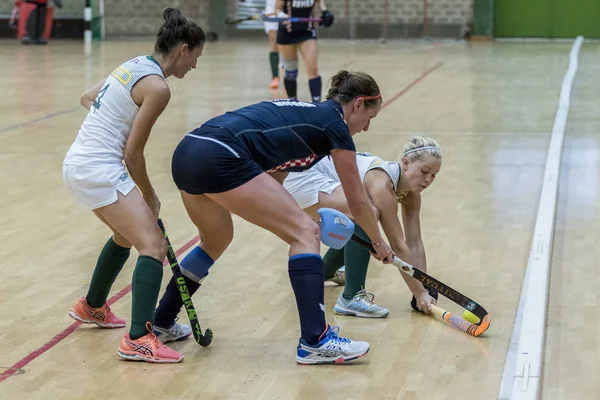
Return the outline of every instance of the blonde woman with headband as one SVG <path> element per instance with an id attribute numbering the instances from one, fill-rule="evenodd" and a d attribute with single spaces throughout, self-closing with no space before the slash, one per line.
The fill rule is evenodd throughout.
<path id="1" fill-rule="evenodd" d="M 421 192 L 432 184 L 441 167 L 441 152 L 438 144 L 431 138 L 417 136 L 411 138 L 406 145 L 400 162 L 392 162 L 364 153 L 357 153 L 357 163 L 360 177 L 367 192 L 372 201 L 384 232 L 394 253 L 404 260 L 425 272 L 426 260 L 420 227 Z M 345 264 L 345 287 L 333 308 L 337 314 L 370 318 L 383 318 L 388 316 L 388 310 L 374 303 L 374 296 L 365 290 L 366 277 L 370 256 L 368 251 L 354 242 L 349 242 L 342 250 L 329 249 L 323 259 L 326 267 L 325 280 L 336 278 L 341 281 L 338 270 Z M 290 173 L 284 182 L 284 186 L 306 212 L 317 219 L 317 210 L 322 207 L 334 208 L 351 216 L 340 181 L 330 158 L 325 158 L 307 171 L 296 173 Z M 429 314 L 429 306 L 436 303 L 437 293 L 427 291 L 422 284 L 413 278 L 402 275 L 413 295 L 411 305 L 413 309 Z M 366 238 L 365 232 L 357 224 L 355 233 Z M 402 205 L 402 223 L 398 215 L 399 206 Z"/>

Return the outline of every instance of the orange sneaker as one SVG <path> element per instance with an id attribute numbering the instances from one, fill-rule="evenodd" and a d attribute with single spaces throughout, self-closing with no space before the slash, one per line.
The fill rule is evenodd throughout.
<path id="1" fill-rule="evenodd" d="M 90 324 L 95 324 L 103 328 L 120 328 L 126 326 L 126 321 L 113 314 L 110 308 L 106 303 L 100 308 L 94 308 L 89 305 L 84 297 L 81 297 L 69 312 L 69 316 L 78 321 Z"/>
<path id="2" fill-rule="evenodd" d="M 274 77 L 271 82 L 270 87 L 271 89 L 275 89 L 279 87 L 279 77 Z"/>
<path id="3" fill-rule="evenodd" d="M 129 333 L 125 334 L 121 341 L 119 348 L 117 352 L 118 356 L 124 359 L 135 361 L 143 361 L 153 363 L 178 363 L 184 360 L 184 355 L 171 349 L 161 342 L 158 339 L 153 332 L 152 324 L 147 322 L 146 327 L 150 333 L 136 340 L 130 339 Z"/>

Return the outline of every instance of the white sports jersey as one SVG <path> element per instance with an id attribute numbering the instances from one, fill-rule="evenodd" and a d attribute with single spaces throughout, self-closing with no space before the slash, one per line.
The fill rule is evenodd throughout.
<path id="1" fill-rule="evenodd" d="M 276 4 L 277 0 L 266 0 L 264 13 L 267 15 L 271 14 L 275 14 L 276 8 Z"/>
<path id="2" fill-rule="evenodd" d="M 152 56 L 139 56 L 122 64 L 113 71 L 105 81 L 84 121 L 74 142 L 68 151 L 64 161 L 64 165 L 92 165 L 122 163 L 123 157 L 123 150 L 131 131 L 131 127 L 139 109 L 133 100 L 131 92 L 135 84 L 142 78 L 149 75 L 158 75 L 164 79 L 164 75 L 158 62 Z"/>
<path id="3" fill-rule="evenodd" d="M 399 163 L 386 161 L 376 156 L 368 155 L 357 153 L 357 164 L 360 178 L 363 183 L 367 172 L 374 169 L 381 169 L 389 176 L 393 184 L 394 190 L 396 193 L 400 177 Z M 319 172 L 339 182 L 340 180 L 331 157 L 325 157 L 317 163 L 317 164 L 307 171 L 309 173 L 314 170 Z M 398 199 L 401 202 L 406 196 L 408 194 L 403 191 Z"/>

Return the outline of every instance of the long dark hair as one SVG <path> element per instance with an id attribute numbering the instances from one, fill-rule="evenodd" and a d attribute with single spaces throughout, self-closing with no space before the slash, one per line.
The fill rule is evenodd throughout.
<path id="1" fill-rule="evenodd" d="M 176 45 L 180 43 L 184 43 L 188 45 L 189 49 L 191 50 L 199 46 L 203 46 L 206 40 L 205 32 L 194 22 L 187 18 L 176 8 L 167 8 L 163 13 L 164 22 L 158 31 L 154 49 L 156 53 L 168 55 Z"/>

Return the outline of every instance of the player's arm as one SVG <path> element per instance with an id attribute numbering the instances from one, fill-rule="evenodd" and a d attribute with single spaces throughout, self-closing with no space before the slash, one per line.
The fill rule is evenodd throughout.
<path id="1" fill-rule="evenodd" d="M 320 16 L 321 9 L 320 2 L 316 0 L 311 10 L 310 16 L 314 18 L 319 18 Z"/>
<path id="2" fill-rule="evenodd" d="M 414 266 L 422 271 L 426 272 L 426 259 L 424 247 L 421 236 L 420 219 L 421 198 L 420 194 L 410 193 L 403 203 L 402 210 L 402 216 L 404 225 L 406 232 L 406 242 L 413 256 L 415 262 Z"/>
<path id="3" fill-rule="evenodd" d="M 327 9 L 325 2 L 325 0 L 320 0 L 318 3 L 320 7 L 321 14 L 316 16 L 320 17 L 322 20 L 321 24 L 325 27 L 328 27 L 332 25 L 334 21 L 334 15 L 328 10 Z M 317 3 L 315 3 L 315 7 L 313 9 L 313 13 L 316 9 L 316 7 Z"/>
<path id="4" fill-rule="evenodd" d="M 80 104 L 89 111 L 91 107 L 99 93 L 104 84 L 105 80 L 102 80 L 83 93 L 80 98 Z"/>
<path id="5" fill-rule="evenodd" d="M 284 0 L 277 0 L 275 8 L 275 15 L 280 18 L 289 18 L 292 16 L 287 14 L 284 10 L 284 6 L 285 6 Z M 289 21 L 286 21 L 281 23 L 285 26 L 289 26 Z"/>
<path id="6" fill-rule="evenodd" d="M 277 172 L 270 173 L 270 174 L 276 181 L 282 185 L 288 175 L 288 172 L 281 171 L 277 171 Z"/>
<path id="7" fill-rule="evenodd" d="M 416 259 L 404 239 L 404 234 L 402 226 L 398 216 L 398 201 L 392 183 L 389 179 L 374 179 L 370 184 L 368 188 L 374 203 L 380 214 L 380 221 L 381 225 L 393 251 L 404 261 L 418 268 L 419 266 L 414 263 Z M 401 274 L 412 293 L 417 299 L 423 295 L 428 293 L 422 284 L 414 278 L 405 274 Z M 385 174 L 384 171 L 375 170 L 368 173 L 372 174 Z"/>
<path id="8" fill-rule="evenodd" d="M 377 218 L 362 182 L 359 174 L 356 162 L 356 152 L 339 148 L 331 150 L 331 155 L 343 189 L 346 196 L 349 210 L 354 218 L 368 235 L 372 242 L 375 249 L 380 257 L 385 257 L 388 262 L 391 261 L 392 255 L 388 246 L 381 235 L 377 222 Z"/>
<path id="9" fill-rule="evenodd" d="M 150 75 L 140 80 L 134 87 L 132 91 L 132 96 L 134 100 L 140 107 L 132 126 L 131 132 L 124 149 L 124 161 L 133 180 L 138 187 L 144 198 L 148 203 L 154 213 L 158 216 L 160 204 L 147 174 L 146 163 L 144 155 L 144 149 L 153 126 L 166 107 L 170 99 L 170 91 L 165 81 L 161 78 L 155 75 Z"/>
<path id="10" fill-rule="evenodd" d="M 284 13 L 283 9 L 284 7 L 284 0 L 277 0 L 276 3 L 275 9 L 274 11 L 276 15 L 279 15 L 279 13 Z"/>

